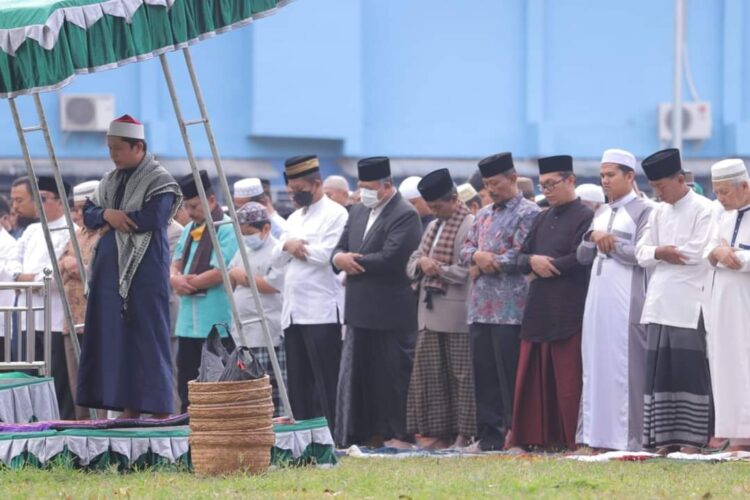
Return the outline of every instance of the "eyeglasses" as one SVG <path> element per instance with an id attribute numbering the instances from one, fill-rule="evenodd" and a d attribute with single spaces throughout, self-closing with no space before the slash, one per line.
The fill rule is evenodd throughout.
<path id="1" fill-rule="evenodd" d="M 553 190 L 557 185 L 565 181 L 567 177 L 568 176 L 565 176 L 556 181 L 549 181 L 542 184 L 537 184 L 537 186 L 540 190 L 544 192 L 544 191 L 548 192 Z"/>

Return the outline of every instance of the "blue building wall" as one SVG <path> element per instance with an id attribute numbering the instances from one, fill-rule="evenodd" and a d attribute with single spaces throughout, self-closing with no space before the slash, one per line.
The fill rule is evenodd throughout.
<path id="1" fill-rule="evenodd" d="M 278 168 L 285 157 L 313 151 L 325 159 L 328 171 L 336 170 L 335 160 L 378 154 L 407 159 L 474 159 L 499 150 L 510 150 L 520 159 L 567 152 L 581 159 L 595 159 L 607 147 L 624 147 L 642 157 L 661 147 L 657 134 L 657 105 L 672 100 L 673 6 L 672 0 L 508 0 L 299 0 L 251 26 L 195 45 L 193 54 L 223 157 L 242 160 L 263 159 Z M 701 144 L 686 143 L 684 157 L 704 159 L 750 155 L 750 29 L 750 2 L 742 0 L 687 0 L 687 44 L 692 75 L 701 99 L 712 102 L 713 136 Z M 183 147 L 157 59 L 98 74 L 78 77 L 63 93 L 113 93 L 118 114 L 129 112 L 147 123 L 150 148 L 164 158 L 183 158 Z M 60 133 L 58 95 L 46 94 L 44 99 L 60 158 L 107 158 L 103 134 Z M 0 158 L 18 158 L 20 154 L 7 105 L 0 105 Z M 180 54 L 169 55 L 187 116 L 198 114 Z M 192 134 L 197 155 L 209 158 L 209 146 L 201 134 Z M 18 99 L 28 123 L 35 121 L 29 97 Z M 43 157 L 46 151 L 39 137 L 31 141 L 33 155 Z"/>

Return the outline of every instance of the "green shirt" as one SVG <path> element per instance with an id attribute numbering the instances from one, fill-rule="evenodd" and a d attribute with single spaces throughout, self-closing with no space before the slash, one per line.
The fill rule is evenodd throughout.
<path id="1" fill-rule="evenodd" d="M 195 338 L 206 338 L 214 324 L 225 323 L 230 327 L 232 323 L 232 315 L 230 306 L 222 282 L 211 288 L 194 295 L 180 296 L 180 303 L 175 332 L 178 337 Z M 226 224 L 217 227 L 217 234 L 222 254 L 227 265 L 231 262 L 238 248 L 232 225 Z M 189 223 L 183 230 L 174 252 L 173 261 L 181 260 L 186 242 L 194 225 Z M 194 242 L 191 246 L 187 262 L 183 262 L 183 270 L 189 271 L 198 243 Z M 211 265 L 218 268 L 218 264 L 212 252 Z M 220 329 L 221 336 L 226 336 L 224 329 Z M 229 221 L 228 217 L 224 216 L 224 221 Z"/>

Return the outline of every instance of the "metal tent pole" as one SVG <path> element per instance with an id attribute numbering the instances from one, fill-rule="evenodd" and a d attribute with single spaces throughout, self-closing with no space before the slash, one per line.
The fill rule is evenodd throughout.
<path id="1" fill-rule="evenodd" d="M 34 100 L 41 129 L 43 133 L 52 171 L 59 193 L 65 193 L 62 204 L 66 223 L 66 227 L 59 230 L 68 230 L 70 241 L 74 252 L 80 278 L 86 294 L 88 290 L 88 282 L 79 243 L 76 236 L 76 232 L 70 211 L 67 196 L 65 192 L 64 185 L 55 150 L 50 136 L 43 106 L 39 94 L 34 94 Z M 71 334 L 71 343 L 73 347 L 75 356 L 76 364 L 80 364 L 80 346 L 78 340 L 76 327 L 77 325 L 73 324 L 70 330 Z M 68 307 L 67 296 L 61 286 L 63 299 Z M 71 314 L 70 321 L 74 323 Z"/>
<path id="2" fill-rule="evenodd" d="M 73 322 L 64 292 L 62 284 L 62 280 L 50 231 L 48 222 L 41 199 L 36 175 L 26 139 L 26 134 L 42 130 L 42 125 L 24 128 L 22 125 L 19 113 L 15 102 L 15 98 L 9 98 L 8 100 L 14 121 L 26 167 L 27 174 L 32 193 L 37 209 L 53 271 L 56 283 L 60 291 L 66 317 L 70 326 L 73 326 Z M 61 200 L 67 204 L 67 199 L 63 199 L 61 194 Z M 51 365 L 51 359 L 46 361 Z"/>
<path id="3" fill-rule="evenodd" d="M 191 80 L 194 93 L 202 116 L 200 120 L 185 121 L 182 112 L 166 55 L 160 55 L 161 64 L 193 175 L 206 219 L 206 224 L 215 252 L 221 273 L 223 285 L 232 311 L 234 323 L 240 339 L 243 338 L 242 328 L 243 324 L 238 312 L 226 266 L 218 241 L 216 226 L 210 223 L 210 207 L 200 178 L 199 169 L 192 148 L 187 128 L 192 125 L 203 124 L 208 139 L 222 192 L 228 201 L 229 214 L 246 274 L 252 291 L 258 317 L 254 322 L 260 322 L 263 331 L 281 399 L 287 416 L 293 418 L 292 412 L 285 383 L 280 368 L 260 300 L 260 296 L 256 285 L 233 204 L 231 195 L 200 88 L 188 48 L 184 48 L 183 52 Z"/>
<path id="4" fill-rule="evenodd" d="M 682 90 L 684 35 L 685 14 L 684 16 L 684 0 L 675 0 L 674 66 L 673 71 L 673 95 L 672 118 L 672 147 L 681 149 L 683 141 Z"/>

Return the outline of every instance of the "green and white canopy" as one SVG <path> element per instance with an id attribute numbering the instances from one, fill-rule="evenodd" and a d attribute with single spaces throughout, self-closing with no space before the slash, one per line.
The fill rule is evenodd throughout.
<path id="1" fill-rule="evenodd" d="M 0 96 L 5 98 L 57 89 L 69 83 L 75 75 L 110 69 L 179 49 L 206 38 L 247 24 L 258 18 L 271 14 L 292 0 L 1 0 L 0 5 Z"/>

